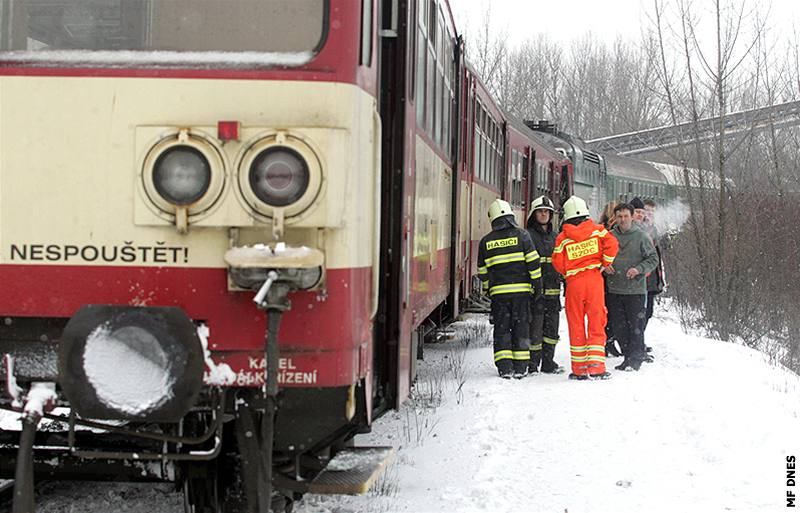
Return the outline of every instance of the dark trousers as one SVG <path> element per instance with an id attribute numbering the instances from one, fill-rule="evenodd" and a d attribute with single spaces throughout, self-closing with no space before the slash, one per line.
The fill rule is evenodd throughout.
<path id="1" fill-rule="evenodd" d="M 616 339 L 616 338 L 613 332 L 613 326 L 612 324 L 609 319 L 609 321 L 606 325 L 605 331 L 607 340 Z M 606 290 L 605 295 L 605 302 L 608 309 L 609 299 L 609 294 Z"/>
<path id="2" fill-rule="evenodd" d="M 500 374 L 527 372 L 530 356 L 529 348 L 530 344 L 529 331 L 530 299 L 527 295 L 522 297 L 498 298 L 492 298 L 491 305 L 491 312 L 493 320 L 494 360 Z"/>
<path id="3" fill-rule="evenodd" d="M 659 292 L 654 292 L 648 291 L 647 295 L 646 304 L 646 308 L 645 329 L 653 314 L 655 297 Z"/>
<path id="4" fill-rule="evenodd" d="M 553 359 L 555 347 L 559 339 L 558 331 L 559 327 L 559 314 L 561 307 L 559 298 L 556 296 L 552 298 L 541 298 L 531 304 L 530 341 L 530 370 L 534 372 L 539 370 L 540 362 L 542 372 L 552 372 L 556 365 Z"/>
<path id="5" fill-rule="evenodd" d="M 641 362 L 645 359 L 646 353 L 644 343 L 644 330 L 646 322 L 646 294 L 635 295 L 607 294 L 607 305 L 609 320 L 612 325 L 613 332 L 622 349 L 626 361 L 634 361 Z"/>

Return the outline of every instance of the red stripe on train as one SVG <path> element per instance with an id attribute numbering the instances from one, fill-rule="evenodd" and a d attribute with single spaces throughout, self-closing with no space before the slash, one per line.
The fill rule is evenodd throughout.
<path id="1" fill-rule="evenodd" d="M 45 317 L 70 318 L 83 304 L 111 304 L 141 306 L 179 306 L 193 319 L 206 321 L 210 329 L 209 344 L 216 360 L 230 361 L 235 372 L 254 370 L 250 358 L 261 358 L 266 324 L 265 315 L 252 304 L 253 292 L 228 292 L 226 269 L 194 268 L 33 265 L 0 265 L 0 282 L 4 285 L 0 298 L 0 316 Z M 317 370 L 317 377 L 313 386 L 338 386 L 352 383 L 369 370 L 370 360 L 366 354 L 371 336 L 371 268 L 327 269 L 324 291 L 291 293 L 292 309 L 282 319 L 279 338 L 284 370 L 296 372 L 299 380 L 308 380 L 306 374 Z"/>

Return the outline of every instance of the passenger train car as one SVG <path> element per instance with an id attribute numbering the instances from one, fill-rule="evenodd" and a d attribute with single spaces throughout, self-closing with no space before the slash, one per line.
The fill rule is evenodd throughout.
<path id="1" fill-rule="evenodd" d="M 16 478 L 15 509 L 33 509 L 33 477 L 176 481 L 185 492 L 187 511 L 279 508 L 302 492 L 363 492 L 392 451 L 349 447 L 353 435 L 368 430 L 375 417 L 408 397 L 421 344 L 470 303 L 479 240 L 488 230 L 487 205 L 498 196 L 511 202 L 522 225 L 532 198 L 546 193 L 557 205 L 606 172 L 600 160 L 549 134 L 533 130 L 503 112 L 468 65 L 446 0 L 310 0 L 238 1 L 0 0 L 0 337 L 0 408 L 23 413 L 19 428 L 0 432 L 0 478 Z M 367 478 L 327 470 L 328 462 L 342 455 L 361 458 L 370 470 Z"/>
<path id="2" fill-rule="evenodd" d="M 598 219 L 605 204 L 612 201 L 629 201 L 637 196 L 643 199 L 652 199 L 662 204 L 675 199 L 677 190 L 674 182 L 658 169 L 658 165 L 644 161 L 596 151 L 578 138 L 561 131 L 553 124 L 546 121 L 524 121 L 527 126 L 541 134 L 553 146 L 559 151 L 570 158 L 574 166 L 574 186 L 575 194 L 585 199 L 594 217 Z"/>

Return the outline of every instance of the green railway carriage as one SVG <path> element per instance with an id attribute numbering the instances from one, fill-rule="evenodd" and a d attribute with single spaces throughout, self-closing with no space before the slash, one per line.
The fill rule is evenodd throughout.
<path id="1" fill-rule="evenodd" d="M 652 163 L 621 156 L 606 154 L 604 156 L 607 169 L 605 188 L 607 202 L 614 201 L 629 201 L 637 196 L 642 199 L 652 199 L 662 205 L 676 198 L 676 192 L 674 186 L 670 184 L 664 174 L 655 167 Z"/>

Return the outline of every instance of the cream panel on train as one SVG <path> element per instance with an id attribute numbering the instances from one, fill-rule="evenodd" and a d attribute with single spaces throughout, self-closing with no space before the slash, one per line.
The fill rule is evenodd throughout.
<path id="1" fill-rule="evenodd" d="M 438 252 L 450 247 L 451 232 L 452 190 L 453 172 L 445 163 L 427 144 L 420 136 L 416 138 L 415 167 L 416 173 L 414 214 L 415 218 L 414 231 L 413 255 L 416 260 L 427 256 L 431 270 L 438 268 Z"/>
<path id="2" fill-rule="evenodd" d="M 328 268 L 362 267 L 372 265 L 379 198 L 380 125 L 374 98 L 355 86 L 335 83 L 146 78 L 54 77 L 1 77 L 0 82 L 0 107 L 4 124 L 0 128 L 0 263 L 225 267 L 223 256 L 234 238 L 240 243 L 271 243 L 277 240 L 317 247 L 325 251 Z M 276 207 L 263 204 L 252 190 L 249 171 L 286 146 L 306 167 L 302 192 L 290 206 Z M 190 147 L 188 158 L 195 154 L 207 162 L 207 187 L 202 197 L 180 209 L 164 201 L 158 188 L 159 168 L 172 154 L 175 146 Z M 221 140 L 216 124 L 221 121 L 238 121 L 238 139 Z"/>

